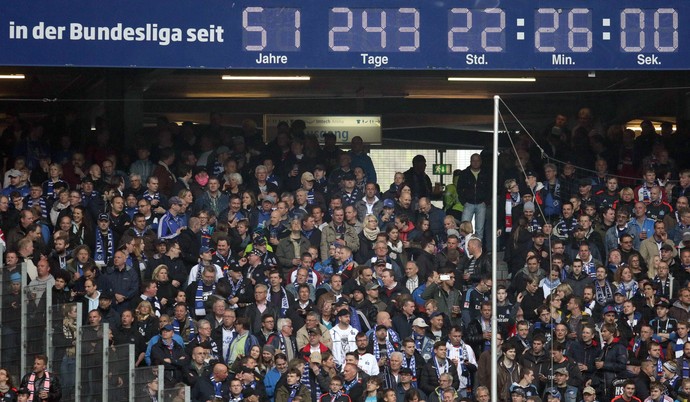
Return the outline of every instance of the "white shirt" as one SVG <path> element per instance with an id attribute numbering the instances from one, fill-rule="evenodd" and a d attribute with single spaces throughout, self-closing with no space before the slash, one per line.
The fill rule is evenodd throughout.
<path id="1" fill-rule="evenodd" d="M 346 353 L 357 351 L 356 340 L 357 330 L 350 325 L 345 329 L 341 329 L 338 324 L 329 331 L 333 344 L 332 350 L 335 361 L 342 366 L 345 362 Z"/>
<path id="2" fill-rule="evenodd" d="M 468 379 L 462 376 L 462 371 L 461 364 L 466 360 L 471 364 L 477 366 L 476 357 L 472 348 L 463 342 L 457 347 L 453 346 L 449 341 L 446 346 L 447 346 L 447 358 L 452 361 L 454 359 L 458 359 L 459 363 L 457 366 L 458 377 L 459 379 L 459 389 L 463 389 L 467 387 Z"/>
<path id="3" fill-rule="evenodd" d="M 378 363 L 373 355 L 369 353 L 364 354 L 359 356 L 358 367 L 365 372 L 368 376 L 378 375 L 380 371 L 379 368 Z"/>
<path id="4" fill-rule="evenodd" d="M 203 271 L 203 266 L 200 264 L 196 264 L 190 271 L 188 278 L 187 286 L 196 281 L 200 279 Z M 216 282 L 222 278 L 223 276 L 222 268 L 216 264 L 212 264 L 216 271 Z"/>

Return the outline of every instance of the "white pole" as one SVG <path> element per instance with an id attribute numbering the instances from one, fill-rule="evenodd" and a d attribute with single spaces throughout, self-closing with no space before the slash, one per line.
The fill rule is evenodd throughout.
<path id="1" fill-rule="evenodd" d="M 492 324 L 491 347 L 491 390 L 490 394 L 491 400 L 498 401 L 498 394 L 497 373 L 498 365 L 497 334 L 498 329 L 497 314 L 497 258 L 498 242 L 496 237 L 498 228 L 498 205 L 499 201 L 498 194 L 498 156 L 499 122 L 499 114 L 500 96 L 494 96 L 494 122 L 493 145 L 492 171 L 493 175 L 492 180 L 492 231 L 489 235 L 494 236 L 494 240 L 492 243 L 494 246 L 491 254 L 492 276 L 491 298 L 492 302 Z"/>

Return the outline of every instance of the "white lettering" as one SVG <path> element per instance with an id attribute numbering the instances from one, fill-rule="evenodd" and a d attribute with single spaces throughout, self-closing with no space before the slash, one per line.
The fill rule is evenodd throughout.
<path id="1" fill-rule="evenodd" d="M 363 65 L 372 65 L 377 68 L 384 66 L 382 65 L 387 65 L 389 61 L 387 56 L 374 56 L 370 55 L 367 53 L 361 53 L 362 61 Z"/>
<path id="2" fill-rule="evenodd" d="M 661 65 L 661 63 L 656 55 L 648 56 L 643 55 L 645 54 L 639 54 L 637 57 L 637 64 L 640 65 Z"/>
<path id="3" fill-rule="evenodd" d="M 275 55 L 271 53 L 266 54 L 260 53 L 255 61 L 256 64 L 287 64 L 289 58 L 285 55 Z"/>

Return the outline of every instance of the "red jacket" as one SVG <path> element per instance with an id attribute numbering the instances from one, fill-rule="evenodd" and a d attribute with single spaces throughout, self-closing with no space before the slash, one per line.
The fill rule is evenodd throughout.
<path id="1" fill-rule="evenodd" d="M 307 362 L 310 362 L 310 357 L 311 347 L 308 343 L 305 347 L 300 350 L 301 353 L 304 358 Z M 322 343 L 319 344 L 320 352 L 322 354 L 326 352 L 331 350 L 330 349 Z"/>

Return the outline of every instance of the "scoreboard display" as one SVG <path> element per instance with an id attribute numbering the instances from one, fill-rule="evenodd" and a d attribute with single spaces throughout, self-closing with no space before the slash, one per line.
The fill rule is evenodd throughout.
<path id="1" fill-rule="evenodd" d="M 68 0 L 3 0 L 0 6 L 0 65 L 81 66 L 237 69 L 321 69 L 344 70 L 360 69 L 507 70 L 617 70 L 652 69 L 681 70 L 690 68 L 690 0 L 289 0 Z"/>

